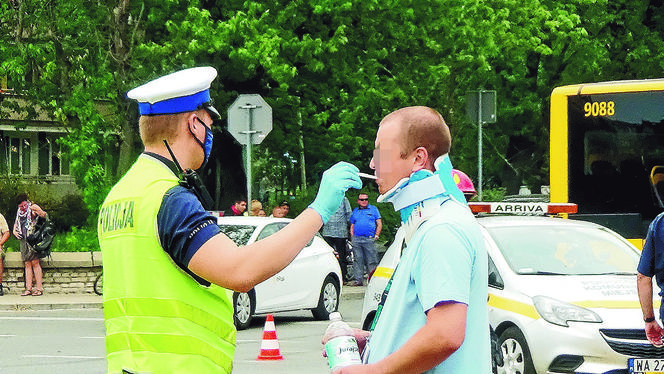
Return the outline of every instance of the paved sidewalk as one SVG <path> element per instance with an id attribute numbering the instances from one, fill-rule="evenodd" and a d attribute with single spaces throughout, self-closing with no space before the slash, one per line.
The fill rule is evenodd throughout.
<path id="1" fill-rule="evenodd" d="M 5 289 L 5 295 L 0 297 L 0 311 L 40 310 L 71 309 L 88 309 L 92 308 L 101 309 L 102 305 L 102 297 L 95 294 L 48 294 L 47 289 L 42 296 L 22 296 L 15 294 L 13 288 L 8 294 Z M 340 300 L 359 299 L 363 299 L 367 287 L 354 287 L 344 286 L 341 293 Z"/>

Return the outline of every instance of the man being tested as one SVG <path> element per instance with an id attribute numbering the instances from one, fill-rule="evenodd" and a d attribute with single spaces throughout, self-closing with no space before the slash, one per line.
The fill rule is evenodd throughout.
<path id="1" fill-rule="evenodd" d="M 129 97 L 139 102 L 140 134 L 145 150 L 127 173 L 112 189 L 101 208 L 98 229 L 104 267 L 104 307 L 108 372 L 193 373 L 231 373 L 235 347 L 235 330 L 232 317 L 233 309 L 228 290 L 246 292 L 287 266 L 334 212 L 347 189 L 361 187 L 357 168 L 347 163 L 339 163 L 324 173 L 316 200 L 305 211 L 282 230 L 241 250 L 219 230 L 214 217 L 208 214 L 192 189 L 179 185 L 179 171 L 173 156 L 183 169 L 199 169 L 208 159 L 212 144 L 212 126 L 219 113 L 210 105 L 209 87 L 216 75 L 215 68 L 203 67 L 183 70 L 157 79 L 128 92 Z"/>
<path id="2" fill-rule="evenodd" d="M 396 211 L 400 213 L 407 246 L 384 292 L 372 325 L 373 332 L 355 330 L 356 339 L 363 351 L 364 365 L 349 366 L 338 371 L 344 373 L 469 373 L 490 374 L 489 326 L 487 311 L 487 256 L 479 226 L 463 200 L 451 177 L 451 165 L 446 155 L 449 151 L 451 142 L 449 130 L 441 115 L 433 109 L 425 107 L 406 107 L 391 113 L 381 121 L 376 138 L 374 155 L 370 165 L 376 172 L 378 188 L 381 195 L 377 201 L 392 202 Z"/>

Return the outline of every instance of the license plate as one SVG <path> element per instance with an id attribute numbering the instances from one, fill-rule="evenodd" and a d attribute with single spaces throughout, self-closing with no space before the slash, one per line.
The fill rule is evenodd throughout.
<path id="1" fill-rule="evenodd" d="M 630 358 L 628 361 L 629 374 L 664 374 L 664 358 L 660 359 L 650 359 Z"/>

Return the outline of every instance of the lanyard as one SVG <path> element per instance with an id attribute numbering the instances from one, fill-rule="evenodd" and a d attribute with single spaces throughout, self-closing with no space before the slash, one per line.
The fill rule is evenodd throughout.
<path id="1" fill-rule="evenodd" d="M 382 311 L 383 307 L 385 303 L 393 281 L 394 277 L 399 266 L 400 261 L 396 266 L 382 294 L 381 299 L 376 309 L 376 313 L 369 329 L 370 333 L 374 330 Z M 401 254 L 403 252 L 406 245 L 405 240 L 402 244 Z"/>

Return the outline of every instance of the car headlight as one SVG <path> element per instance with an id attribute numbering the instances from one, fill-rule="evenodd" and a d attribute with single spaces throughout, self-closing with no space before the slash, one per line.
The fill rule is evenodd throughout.
<path id="1" fill-rule="evenodd" d="M 602 320 L 599 315 L 592 311 L 575 305 L 544 296 L 534 296 L 533 300 L 536 310 L 543 319 L 550 323 L 566 327 L 569 327 L 568 322 L 572 321 L 577 322 L 602 323 Z"/>

